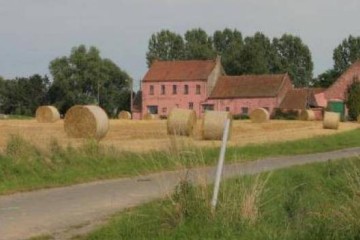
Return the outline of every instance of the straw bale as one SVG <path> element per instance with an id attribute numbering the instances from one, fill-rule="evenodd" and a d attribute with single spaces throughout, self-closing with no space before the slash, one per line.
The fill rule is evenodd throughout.
<path id="1" fill-rule="evenodd" d="M 8 115 L 4 114 L 0 114 L 0 119 L 8 119 Z"/>
<path id="2" fill-rule="evenodd" d="M 170 113 L 168 116 L 167 121 L 167 133 L 170 135 L 183 135 L 188 136 L 192 135 L 193 130 L 197 120 L 196 114 L 194 110 L 184 109 L 174 108 Z"/>
<path id="3" fill-rule="evenodd" d="M 340 114 L 335 112 L 325 112 L 324 117 L 323 124 L 323 128 L 326 129 L 338 129 L 340 120 Z"/>
<path id="4" fill-rule="evenodd" d="M 37 108 L 36 113 L 36 120 L 41 123 L 52 123 L 58 121 L 60 118 L 60 114 L 58 110 L 53 106 L 41 106 Z"/>
<path id="5" fill-rule="evenodd" d="M 109 121 L 108 117 L 106 113 L 103 109 L 98 106 L 92 105 L 77 105 L 70 108 L 66 113 L 64 121 L 64 125 L 65 131 L 69 137 L 76 138 L 92 138 L 99 139 L 103 138 L 107 134 L 109 127 Z"/>
<path id="6" fill-rule="evenodd" d="M 131 113 L 127 111 L 120 111 L 119 115 L 118 113 L 118 118 L 121 119 L 126 120 L 130 120 L 131 118 Z"/>
<path id="7" fill-rule="evenodd" d="M 300 120 L 307 121 L 314 121 L 316 119 L 315 116 L 315 112 L 311 110 L 309 110 L 305 109 L 301 111 L 299 117 Z"/>
<path id="8" fill-rule="evenodd" d="M 223 135 L 226 120 L 229 119 L 231 120 L 229 132 L 229 138 L 230 140 L 232 125 L 232 114 L 226 111 L 206 111 L 203 118 L 202 125 L 202 138 L 206 140 L 221 140 Z"/>
<path id="9" fill-rule="evenodd" d="M 258 108 L 254 110 L 250 113 L 250 118 L 253 123 L 261 123 L 269 121 L 270 117 L 270 115 L 268 111 L 266 109 L 262 108 Z"/>

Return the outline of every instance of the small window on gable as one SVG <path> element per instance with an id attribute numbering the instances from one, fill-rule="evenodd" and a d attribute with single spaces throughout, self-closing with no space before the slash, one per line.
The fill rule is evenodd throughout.
<path id="1" fill-rule="evenodd" d="M 166 92 L 165 91 L 165 85 L 161 85 L 161 93 L 163 96 Z"/>
<path id="2" fill-rule="evenodd" d="M 229 111 L 228 112 L 231 110 L 229 109 L 231 108 L 227 107 L 226 106 L 225 111 Z"/>
<path id="3" fill-rule="evenodd" d="M 177 94 L 177 85 L 173 85 L 173 94 Z"/>
<path id="4" fill-rule="evenodd" d="M 154 86 L 152 85 L 150 85 L 149 93 L 150 95 L 154 95 Z"/>

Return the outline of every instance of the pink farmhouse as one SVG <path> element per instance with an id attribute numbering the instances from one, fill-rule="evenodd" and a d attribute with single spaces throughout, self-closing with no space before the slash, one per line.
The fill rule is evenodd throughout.
<path id="1" fill-rule="evenodd" d="M 154 62 L 142 80 L 141 89 L 142 94 L 140 107 L 133 108 L 133 119 L 141 119 L 146 113 L 156 114 L 160 116 L 166 117 L 173 108 L 177 107 L 195 110 L 198 117 L 201 117 L 205 110 L 216 110 L 229 111 L 233 114 L 244 115 L 248 114 L 253 110 L 260 107 L 267 108 L 271 114 L 280 105 L 289 90 L 293 89 L 290 77 L 286 74 L 266 75 L 256 75 L 226 76 L 219 58 L 215 60 L 168 61 L 158 61 Z"/>
<path id="2" fill-rule="evenodd" d="M 156 114 L 160 116 L 167 116 L 174 107 L 194 109 L 199 117 L 202 110 L 202 107 L 217 81 L 220 76 L 225 74 L 219 58 L 215 60 L 199 61 L 155 61 L 144 77 L 141 84 L 142 96 L 142 103 L 141 116 L 147 113 Z"/>

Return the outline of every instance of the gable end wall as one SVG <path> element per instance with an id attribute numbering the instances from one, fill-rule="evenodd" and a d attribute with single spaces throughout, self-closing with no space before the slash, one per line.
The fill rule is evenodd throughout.
<path id="1" fill-rule="evenodd" d="M 360 79 L 360 64 L 356 64 L 356 65 L 351 66 L 348 70 L 339 77 L 337 81 L 332 84 L 325 92 L 325 98 L 328 100 L 335 99 L 346 100 L 346 94 L 348 86 L 352 84 L 353 79 L 357 77 Z"/>

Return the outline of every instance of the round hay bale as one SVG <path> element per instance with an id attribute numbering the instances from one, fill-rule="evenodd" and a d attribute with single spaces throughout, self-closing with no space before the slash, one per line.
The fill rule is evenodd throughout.
<path id="1" fill-rule="evenodd" d="M 301 111 L 299 117 L 300 120 L 305 121 L 314 121 L 315 119 L 315 112 L 311 110 L 307 110 L 305 109 Z"/>
<path id="2" fill-rule="evenodd" d="M 148 113 L 144 115 L 142 119 L 145 120 L 155 120 L 156 119 L 156 115 L 154 114 Z"/>
<path id="3" fill-rule="evenodd" d="M 174 108 L 170 113 L 168 116 L 167 121 L 167 133 L 170 135 L 183 135 L 188 136 L 192 135 L 193 130 L 197 120 L 196 114 L 194 110 L 193 110 Z"/>
<path id="4" fill-rule="evenodd" d="M 229 133 L 229 140 L 231 135 L 232 121 L 232 114 L 226 111 L 206 111 L 203 118 L 202 125 L 202 138 L 206 140 L 222 140 L 225 124 L 226 119 L 231 119 Z"/>
<path id="5" fill-rule="evenodd" d="M 36 113 L 36 120 L 41 123 L 50 123 L 55 122 L 60 119 L 60 114 L 58 110 L 53 106 L 41 106 L 37 108 Z"/>
<path id="6" fill-rule="evenodd" d="M 250 113 L 250 118 L 253 123 L 261 123 L 266 122 L 270 119 L 270 115 L 268 111 L 266 109 L 262 108 L 258 108 L 254 110 Z"/>
<path id="7" fill-rule="evenodd" d="M 323 128 L 326 129 L 338 129 L 340 120 L 340 114 L 335 112 L 325 112 L 324 117 L 323 124 Z"/>
<path id="8" fill-rule="evenodd" d="M 119 115 L 118 113 L 118 118 L 121 119 L 126 120 L 130 120 L 131 118 L 131 113 L 127 111 L 120 111 Z"/>
<path id="9" fill-rule="evenodd" d="M 357 122 L 360 123 L 360 114 L 357 118 Z"/>
<path id="10" fill-rule="evenodd" d="M 91 138 L 100 139 L 104 137 L 107 133 L 109 128 L 109 121 L 108 117 L 106 113 L 103 109 L 98 106 L 92 105 L 77 105 L 72 107 L 66 112 L 64 121 L 64 125 L 65 131 L 68 137 L 77 138 Z"/>

